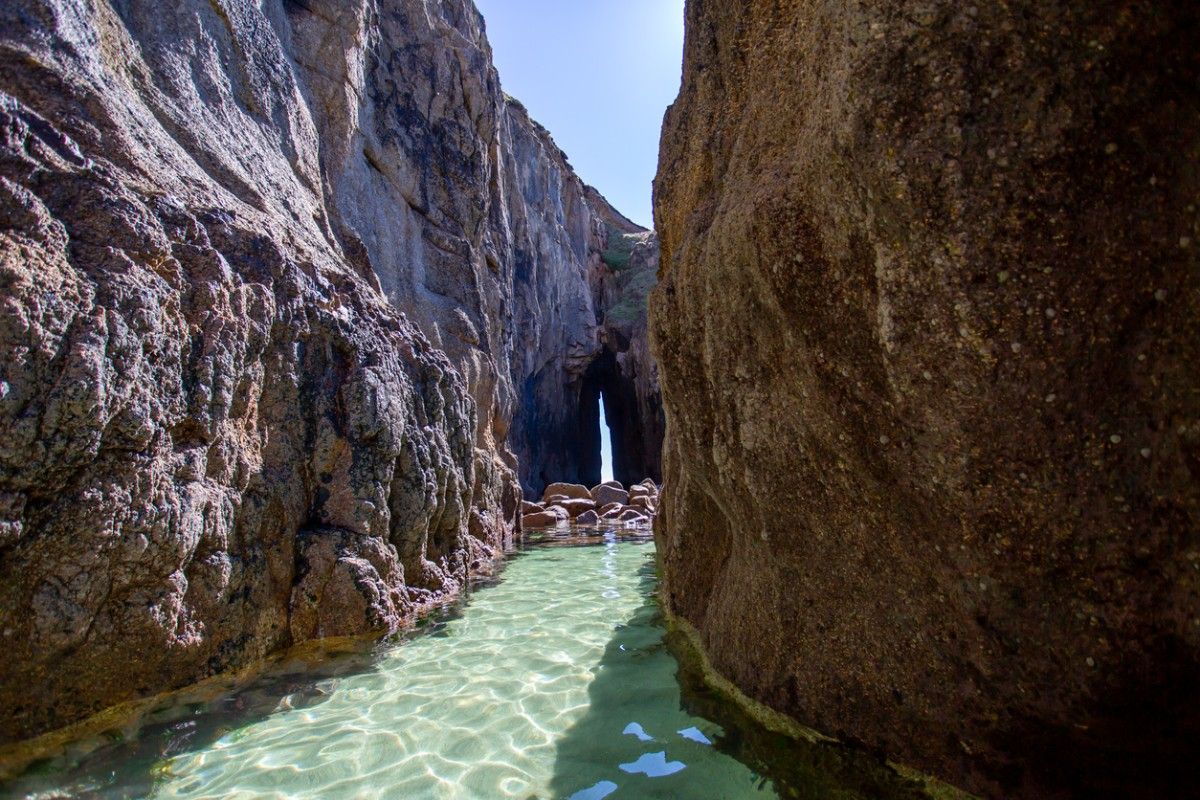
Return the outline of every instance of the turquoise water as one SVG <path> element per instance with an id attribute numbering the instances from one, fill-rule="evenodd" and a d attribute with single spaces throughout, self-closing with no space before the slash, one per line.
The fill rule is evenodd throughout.
<path id="1" fill-rule="evenodd" d="M 601 543 L 584 546 L 539 546 L 512 559 L 498 584 L 477 590 L 464 607 L 433 622 L 425 634 L 318 664 L 286 663 L 241 689 L 205 701 L 164 706 L 142 721 L 140 727 L 84 744 L 38 766 L 8 787 L 15 796 L 55 796 L 189 798 L 558 798 L 755 798 L 776 796 L 772 783 L 719 748 L 727 733 L 713 721 L 684 712 L 675 661 L 666 649 L 654 595 L 653 544 L 619 540 L 611 533 Z"/>

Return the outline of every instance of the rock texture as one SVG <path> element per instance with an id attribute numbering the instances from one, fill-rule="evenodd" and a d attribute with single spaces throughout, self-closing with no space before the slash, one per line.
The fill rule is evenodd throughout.
<path id="1" fill-rule="evenodd" d="M 546 488 L 541 503 L 523 502 L 522 507 L 522 525 L 526 529 L 567 527 L 565 526 L 617 525 L 648 528 L 657 514 L 660 493 L 659 486 L 648 478 L 626 490 L 619 481 L 611 481 L 588 488 L 580 484 L 554 483 Z"/>
<path id="2" fill-rule="evenodd" d="M 519 525 L 520 495 L 514 449 L 536 463 L 560 458 L 564 444 L 545 445 L 529 422 L 548 418 L 600 346 L 590 270 L 600 259 L 610 226 L 637 231 L 576 177 L 548 134 L 501 92 L 478 12 L 465 0 L 180 0 L 168 9 L 147 0 L 13 0 L 0 9 L 0 497 L 0 744 L 40 733 L 121 701 L 183 685 L 313 637 L 388 631 L 452 595 L 510 545 Z"/>
<path id="3" fill-rule="evenodd" d="M 669 608 L 697 626 L 715 666 L 751 695 L 828 734 L 858 742 L 992 797 L 1175 795 L 1197 753 L 1200 626 L 1200 297 L 1196 200 L 1199 188 L 1197 9 L 1190 4 L 1051 2 L 882 4 L 688 0 L 684 86 L 666 121 L 655 198 L 663 262 L 650 316 L 669 428 L 664 454 L 667 490 L 657 530 Z"/>

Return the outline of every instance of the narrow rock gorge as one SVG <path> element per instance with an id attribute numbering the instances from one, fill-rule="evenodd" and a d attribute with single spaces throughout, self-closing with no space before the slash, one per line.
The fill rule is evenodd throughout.
<path id="1" fill-rule="evenodd" d="M 1200 112 L 1197 8 L 1184 2 L 833 3 L 689 0 L 683 89 L 665 122 L 654 201 L 663 265 L 651 302 L 651 341 L 659 362 L 667 425 L 664 499 L 656 530 L 669 610 L 695 632 L 715 668 L 750 696 L 817 729 L 993 797 L 1169 797 L 1188 793 L 1200 719 L 1196 678 L 1200 671 L 1200 353 L 1197 213 Z"/>
<path id="2" fill-rule="evenodd" d="M 663 418 L 646 336 L 646 299 L 657 268 L 657 242 L 580 181 L 548 134 L 501 90 L 480 16 L 468 0 L 181 0 L 169 9 L 149 0 L 13 0 L 0 6 L 0 639 L 0 745 L 81 720 L 93 712 L 247 665 L 306 639 L 396 630 L 486 572 L 519 533 L 521 485 L 539 496 L 547 481 L 589 479 L 598 468 L 598 399 L 603 394 L 618 427 L 617 469 L 627 483 L 657 474 Z"/>

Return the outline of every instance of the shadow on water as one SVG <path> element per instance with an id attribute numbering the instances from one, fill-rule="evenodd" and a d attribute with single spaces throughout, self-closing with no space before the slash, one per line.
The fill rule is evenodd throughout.
<path id="1" fill-rule="evenodd" d="M 922 783 L 907 779 L 876 757 L 836 743 L 807 743 L 766 729 L 741 708 L 708 687 L 681 634 L 665 633 L 663 616 L 654 596 L 656 585 L 653 561 L 640 570 L 639 590 L 646 599 L 630 619 L 616 628 L 588 689 L 589 711 L 557 742 L 552 789 L 554 798 L 577 800 L 636 798 L 716 798 L 769 797 L 852 800 L 925 800 L 930 797 Z"/>

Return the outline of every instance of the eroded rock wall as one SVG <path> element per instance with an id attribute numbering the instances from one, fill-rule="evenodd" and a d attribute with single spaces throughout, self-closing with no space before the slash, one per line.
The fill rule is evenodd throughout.
<path id="1" fill-rule="evenodd" d="M 0 642 L 0 744 L 40 733 L 122 701 L 189 683 L 310 638 L 393 630 L 486 570 L 515 536 L 520 495 L 515 457 L 539 432 L 515 429 L 531 379 L 552 386 L 598 350 L 599 330 L 588 273 L 607 224 L 628 225 L 576 177 L 548 134 L 501 92 L 477 10 L 465 1 L 183 0 L 169 7 L 145 0 L 18 0 L 0 6 Z"/>
<path id="2" fill-rule="evenodd" d="M 476 401 L 479 474 L 493 476 L 488 491 L 505 497 L 515 468 L 526 490 L 539 495 L 546 481 L 584 479 L 591 431 L 580 428 L 594 404 L 583 403 L 585 371 L 606 350 L 606 318 L 597 293 L 608 270 L 602 259 L 611 234 L 648 237 L 575 174 L 564 153 L 520 103 L 502 92 L 480 16 L 470 2 L 415 0 L 308 0 L 285 4 L 282 26 L 315 111 L 333 229 L 364 273 L 375 275 L 392 303 L 405 311 L 460 368 Z M 649 286 L 641 286 L 642 303 L 630 305 L 625 326 L 643 325 L 624 347 L 647 352 L 644 297 Z M 657 401 L 649 369 L 641 369 L 646 405 Z M 650 432 L 653 444 L 640 449 L 628 458 L 641 462 L 643 448 L 657 455 L 662 427 Z M 479 525 L 490 526 L 493 521 L 480 514 Z M 638 418 L 628 426 L 641 431 Z"/>
<path id="3" fill-rule="evenodd" d="M 715 666 L 749 694 L 828 734 L 858 742 L 989 796 L 1171 796 L 1196 758 L 1200 556 L 1200 295 L 1196 211 L 1200 141 L 1196 8 L 1186 3 L 745 2 L 688 1 L 684 86 L 665 122 L 655 204 L 663 261 L 650 318 L 667 416 L 665 498 L 657 533 L 671 610 L 696 626 Z"/>

